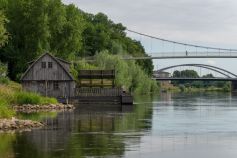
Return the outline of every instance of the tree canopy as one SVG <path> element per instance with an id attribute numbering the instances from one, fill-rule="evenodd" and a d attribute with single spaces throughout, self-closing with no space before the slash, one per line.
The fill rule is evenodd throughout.
<path id="1" fill-rule="evenodd" d="M 5 17 L 0 11 L 0 45 L 3 45 L 8 37 L 6 32 L 9 32 L 10 37 L 8 43 L 3 46 L 0 50 L 0 60 L 8 64 L 9 77 L 14 80 L 17 80 L 26 69 L 28 65 L 27 62 L 32 61 L 44 52 L 50 52 L 59 57 L 69 60 L 76 60 L 80 57 L 94 56 L 94 55 L 103 51 L 107 51 L 113 54 L 128 54 L 134 56 L 146 56 L 145 51 L 141 43 L 126 36 L 125 27 L 120 23 L 116 24 L 103 13 L 99 13 L 95 15 L 84 12 L 72 4 L 68 5 L 63 4 L 60 0 L 0 0 L 0 8 L 5 13 Z M 151 59 L 137 62 L 150 76 L 152 73 L 153 67 Z"/>
<path id="2" fill-rule="evenodd" d="M 187 87 L 194 87 L 198 88 L 209 87 L 217 87 L 222 88 L 227 86 L 228 84 L 229 86 L 228 82 L 224 81 L 184 81 L 180 80 L 182 81 L 172 81 L 172 84 L 177 85 L 175 86 L 182 85 L 183 85 Z M 201 76 L 199 76 L 197 72 L 194 70 L 185 70 L 179 71 L 177 70 L 173 72 L 173 77 L 180 78 L 182 77 L 187 78 L 214 78 L 213 74 L 208 74 Z"/>

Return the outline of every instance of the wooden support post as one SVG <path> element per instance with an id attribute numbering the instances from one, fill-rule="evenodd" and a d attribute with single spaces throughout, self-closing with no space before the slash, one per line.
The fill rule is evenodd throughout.
<path id="1" fill-rule="evenodd" d="M 48 86 L 47 79 L 45 82 L 45 96 L 47 97 L 48 96 L 47 92 Z"/>

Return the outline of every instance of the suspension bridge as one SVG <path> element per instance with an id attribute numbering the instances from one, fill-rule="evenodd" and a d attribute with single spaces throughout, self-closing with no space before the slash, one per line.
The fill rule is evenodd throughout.
<path id="1" fill-rule="evenodd" d="M 174 59 L 209 58 L 237 58 L 237 49 L 229 49 L 216 47 L 212 47 L 192 44 L 174 41 L 175 40 L 169 40 L 162 38 L 153 36 L 128 29 L 126 30 L 130 35 L 134 35 L 144 37 L 150 39 L 151 42 L 150 47 L 150 52 L 146 52 L 146 55 L 133 57 L 134 56 L 124 56 L 123 59 L 126 60 L 137 60 L 158 59 Z M 158 76 L 154 74 L 153 77 L 154 80 L 165 81 L 177 80 L 202 81 L 230 81 L 232 84 L 232 90 L 237 91 L 237 75 L 229 71 L 222 68 L 210 65 L 202 64 L 182 64 L 178 65 L 174 65 L 163 68 L 154 72 L 158 74 L 174 68 L 187 67 L 192 67 L 196 68 L 205 69 L 219 74 L 222 77 L 195 77 L 197 78 L 186 77 L 178 76 L 180 77 L 168 76 Z M 143 43 L 140 38 L 139 42 Z M 154 43 L 154 41 L 159 43 Z"/>
<path id="2" fill-rule="evenodd" d="M 127 29 L 127 33 L 133 34 L 144 37 L 145 37 L 151 40 L 150 45 L 151 49 L 154 47 L 153 49 L 157 48 L 155 49 L 157 50 L 151 50 L 153 52 L 147 52 L 147 56 L 139 56 L 135 57 L 129 56 L 124 56 L 123 59 L 128 60 L 136 60 L 157 59 L 171 59 L 192 58 L 237 58 L 237 49 L 230 49 L 214 47 L 204 46 L 198 45 L 179 42 L 171 40 L 164 39 L 159 37 L 157 37 L 142 33 Z M 158 45 L 156 42 L 153 41 L 158 41 L 159 43 Z"/>

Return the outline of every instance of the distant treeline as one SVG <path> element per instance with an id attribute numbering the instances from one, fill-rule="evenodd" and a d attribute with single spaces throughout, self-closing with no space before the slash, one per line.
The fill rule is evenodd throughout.
<path id="1" fill-rule="evenodd" d="M 126 36 L 125 28 L 121 23 L 117 24 L 112 21 L 103 13 L 99 13 L 95 15 L 86 13 L 81 10 L 72 4 L 68 5 L 63 4 L 60 0 L 0 0 L 0 61 L 8 64 L 8 76 L 14 80 L 18 80 L 27 67 L 27 62 L 31 61 L 46 51 L 48 51 L 59 57 L 72 61 L 76 61 L 81 57 L 92 56 L 105 50 L 113 54 L 126 54 L 134 56 L 146 56 L 145 51 L 140 42 L 132 39 Z M 137 62 L 148 75 L 152 75 L 153 65 L 151 60 L 141 60 Z"/>
<path id="2" fill-rule="evenodd" d="M 178 86 L 182 85 L 186 87 L 204 88 L 212 87 L 223 88 L 230 88 L 230 83 L 225 81 L 172 81 L 172 84 L 176 86 Z M 182 77 L 191 78 L 214 78 L 213 74 L 208 74 L 201 76 L 199 76 L 197 72 L 194 70 L 187 70 L 177 71 L 178 70 L 174 71 L 172 76 L 178 78 Z"/>

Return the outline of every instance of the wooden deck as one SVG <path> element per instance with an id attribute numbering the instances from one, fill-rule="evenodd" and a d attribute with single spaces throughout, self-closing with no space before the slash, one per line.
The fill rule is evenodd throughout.
<path id="1" fill-rule="evenodd" d="M 126 93 L 123 92 L 121 88 L 76 88 L 75 92 L 75 96 L 70 98 L 68 101 L 70 103 L 77 104 L 106 104 L 115 105 L 113 104 L 120 105 L 133 105 L 133 98 L 130 94 Z M 63 99 L 64 98 L 59 98 L 60 102 L 67 102 L 67 100 Z"/>

